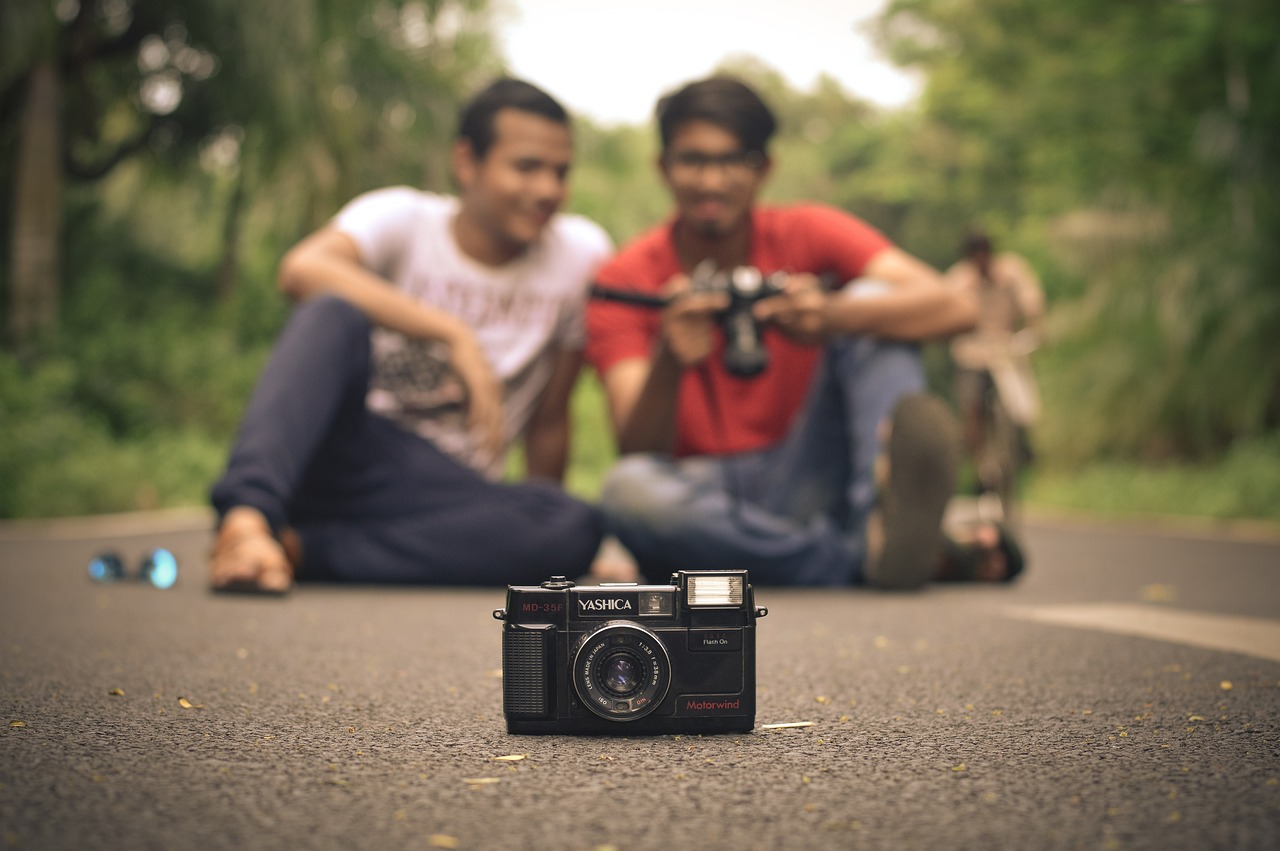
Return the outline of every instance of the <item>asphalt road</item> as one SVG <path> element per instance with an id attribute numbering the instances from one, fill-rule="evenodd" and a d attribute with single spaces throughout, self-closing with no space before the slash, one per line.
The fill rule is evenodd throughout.
<path id="1" fill-rule="evenodd" d="M 772 610 L 759 624 L 758 728 L 748 735 L 632 737 L 508 736 L 501 713 L 500 626 L 489 613 L 504 603 L 501 590 L 305 587 L 282 600 L 211 595 L 202 584 L 208 537 L 199 518 L 167 515 L 83 523 L 0 525 L 0 774 L 0 846 L 20 848 L 562 848 L 566 849 L 937 848 L 1277 848 L 1280 837 L 1280 538 L 1232 539 L 1204 534 L 1041 521 L 1027 525 L 1032 565 L 1021 583 L 1009 588 L 938 587 L 919 594 L 758 589 L 758 602 Z M 94 585 L 84 569 L 94 551 L 114 545 L 131 563 L 158 544 L 174 549 L 184 569 L 177 586 L 165 592 L 136 583 Z M 765 729 L 763 724 L 811 723 L 808 727 Z"/>

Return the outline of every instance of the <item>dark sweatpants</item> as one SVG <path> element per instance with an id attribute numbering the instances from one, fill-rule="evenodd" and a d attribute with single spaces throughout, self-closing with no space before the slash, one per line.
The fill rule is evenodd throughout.
<path id="1" fill-rule="evenodd" d="M 601 539 L 601 524 L 597 511 L 547 483 L 495 484 L 386 418 L 368 411 L 365 405 L 370 369 L 369 322 L 356 308 L 338 298 L 322 297 L 305 302 L 293 312 L 251 399 L 224 476 L 212 489 L 212 501 L 220 518 L 233 507 L 243 505 L 260 509 L 275 530 L 290 525 L 303 537 L 304 561 L 298 578 L 372 582 L 468 585 L 535 584 L 555 574 L 577 577 L 587 571 Z"/>

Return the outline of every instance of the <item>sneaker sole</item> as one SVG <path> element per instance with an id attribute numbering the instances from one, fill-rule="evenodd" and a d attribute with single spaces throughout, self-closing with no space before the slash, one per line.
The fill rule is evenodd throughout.
<path id="1" fill-rule="evenodd" d="M 960 438 L 958 424 L 945 404 L 935 397 L 919 394 L 904 397 L 895 408 L 888 448 L 889 479 L 883 501 L 884 527 L 884 550 L 877 564 L 868 564 L 867 582 L 874 587 L 902 590 L 919 588 L 932 579 L 937 570 L 943 543 L 942 522 L 946 507 L 954 491 L 960 452 Z"/>

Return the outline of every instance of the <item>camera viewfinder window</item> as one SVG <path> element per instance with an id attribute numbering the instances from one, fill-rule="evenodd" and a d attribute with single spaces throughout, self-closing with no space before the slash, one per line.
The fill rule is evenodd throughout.
<path id="1" fill-rule="evenodd" d="M 670 593 L 656 592 L 640 592 L 639 597 L 639 616 L 668 617 L 674 615 L 674 595 Z"/>

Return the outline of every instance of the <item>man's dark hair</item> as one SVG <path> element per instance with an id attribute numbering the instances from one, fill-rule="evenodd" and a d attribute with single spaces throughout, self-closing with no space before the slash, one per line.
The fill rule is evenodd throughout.
<path id="1" fill-rule="evenodd" d="M 496 116 L 502 109 L 513 109 L 534 114 L 566 126 L 570 124 L 569 115 L 562 105 L 547 93 L 530 83 L 512 78 L 500 78 L 475 95 L 462 109 L 459 116 L 457 138 L 468 140 L 477 159 L 484 159 L 496 139 Z"/>
<path id="2" fill-rule="evenodd" d="M 715 125 L 737 137 L 745 151 L 766 154 L 767 144 L 778 127 L 774 114 L 754 90 L 739 80 L 728 77 L 712 77 L 688 84 L 679 90 L 662 98 L 657 104 L 656 113 L 663 151 L 667 150 L 678 128 L 691 121 L 701 120 Z"/>

